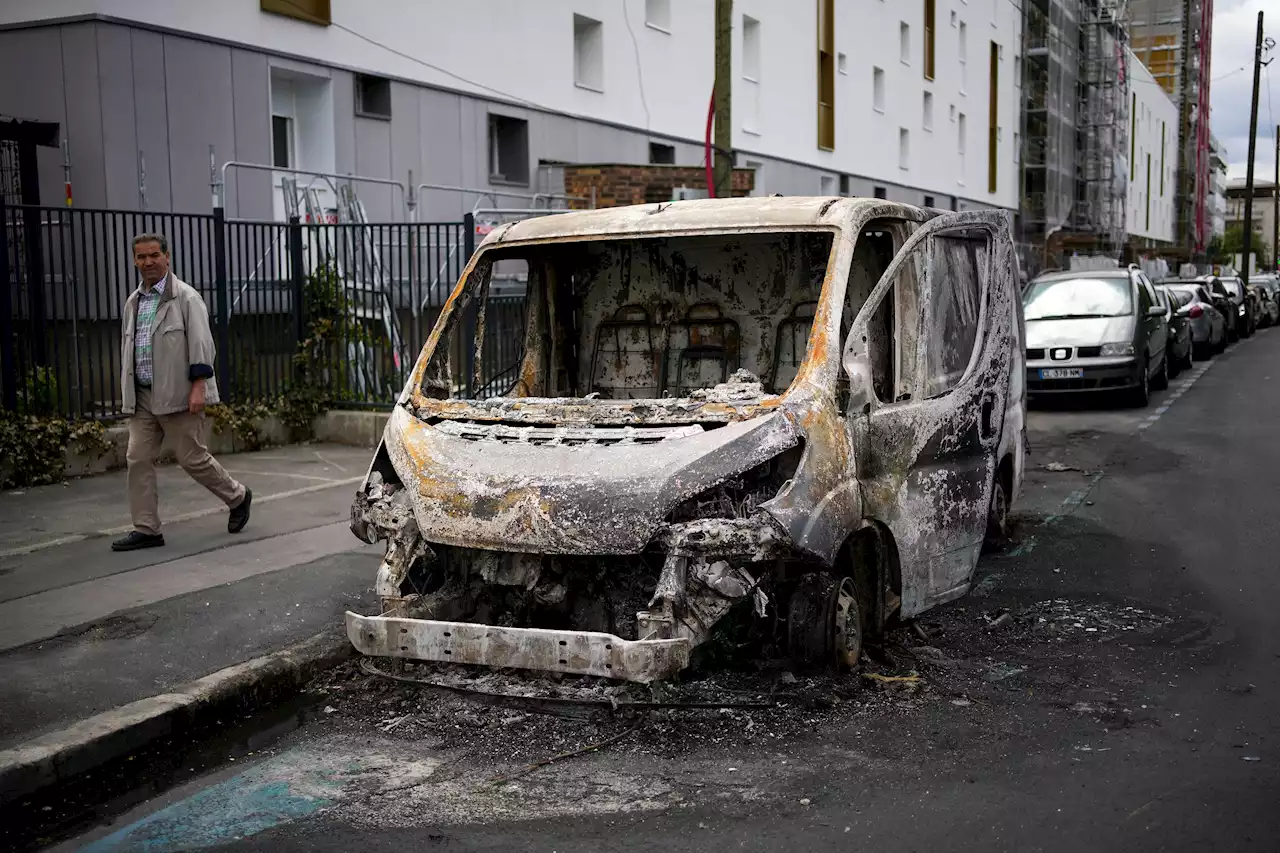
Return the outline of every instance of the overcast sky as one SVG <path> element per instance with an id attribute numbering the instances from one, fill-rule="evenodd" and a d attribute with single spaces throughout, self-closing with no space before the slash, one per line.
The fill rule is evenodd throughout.
<path id="1" fill-rule="evenodd" d="M 1280 0 L 1215 0 L 1211 66 L 1212 127 L 1214 134 L 1226 145 L 1229 164 L 1229 177 L 1245 177 L 1248 157 L 1248 138 L 1252 81 L 1252 63 L 1258 11 L 1264 12 L 1264 34 L 1280 41 Z M 1260 86 L 1257 151 L 1255 155 L 1255 177 L 1270 177 L 1275 173 L 1274 130 L 1280 119 L 1280 60 L 1263 69 Z M 1273 77 L 1270 87 L 1273 98 L 1269 94 L 1268 77 Z"/>

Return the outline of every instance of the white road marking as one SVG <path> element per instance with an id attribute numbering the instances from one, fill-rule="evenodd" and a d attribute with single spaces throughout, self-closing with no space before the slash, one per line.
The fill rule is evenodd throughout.
<path id="1" fill-rule="evenodd" d="M 258 470 L 250 471 L 226 469 L 228 473 L 239 476 L 246 475 L 254 475 L 289 478 L 332 483 L 339 479 L 339 478 L 274 471 Z"/>
<path id="2" fill-rule="evenodd" d="M 1176 400 L 1186 393 L 1212 366 L 1214 362 L 1207 362 L 1195 369 L 1189 378 L 1178 382 L 1176 388 L 1162 404 L 1150 415 L 1137 424 L 1135 432 L 1140 432 L 1152 426 L 1170 409 Z"/>
<path id="3" fill-rule="evenodd" d="M 124 534 L 135 528 L 128 524 L 84 534 L 77 534 L 11 548 L 0 552 L 0 558 L 5 558 L 25 555 L 41 550 L 82 541 L 92 536 L 111 536 Z M 341 486 L 354 485 L 363 481 L 364 476 L 336 480 L 331 480 L 291 490 L 259 496 L 255 494 L 253 502 L 255 506 Z M 164 519 L 166 524 L 170 524 L 193 520 L 226 512 L 226 506 L 213 506 L 207 508 L 177 515 Z"/>
<path id="4" fill-rule="evenodd" d="M 316 457 L 322 462 L 346 474 L 347 469 L 343 466 L 329 460 L 318 451 L 315 451 Z"/>

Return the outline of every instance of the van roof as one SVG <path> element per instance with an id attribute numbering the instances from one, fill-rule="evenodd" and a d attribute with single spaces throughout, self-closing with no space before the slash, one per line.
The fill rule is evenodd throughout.
<path id="1" fill-rule="evenodd" d="M 632 205 L 538 216 L 495 229 L 485 242 L 508 242 L 619 234 L 737 230 L 780 230 L 838 224 L 851 215 L 862 214 L 870 218 L 881 215 L 900 216 L 919 221 L 930 217 L 929 213 L 913 206 L 879 199 L 838 197 L 787 197 L 771 196 L 755 198 L 702 199 Z"/>

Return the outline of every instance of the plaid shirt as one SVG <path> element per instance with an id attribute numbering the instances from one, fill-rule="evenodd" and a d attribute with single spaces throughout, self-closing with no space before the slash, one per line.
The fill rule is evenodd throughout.
<path id="1" fill-rule="evenodd" d="M 149 291 L 145 289 L 141 290 L 137 304 L 137 316 L 135 326 L 135 378 L 138 385 L 151 386 L 153 379 L 153 326 L 156 313 L 167 282 L 167 276 L 154 285 Z"/>

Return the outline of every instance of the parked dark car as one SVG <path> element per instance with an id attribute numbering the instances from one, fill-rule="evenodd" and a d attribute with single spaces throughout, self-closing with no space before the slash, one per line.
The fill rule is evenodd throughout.
<path id="1" fill-rule="evenodd" d="M 1175 377 L 1185 370 L 1191 369 L 1193 365 L 1193 349 L 1190 317 L 1178 311 L 1181 306 L 1176 295 L 1163 288 L 1157 287 L 1156 292 L 1158 303 L 1165 308 L 1168 327 L 1168 334 L 1166 346 L 1166 354 L 1170 378 Z"/>
<path id="2" fill-rule="evenodd" d="M 1249 337 L 1253 334 L 1256 324 L 1255 310 L 1252 300 L 1247 297 L 1242 279 L 1234 275 L 1203 275 L 1200 280 L 1210 283 L 1216 292 L 1224 292 L 1233 306 L 1229 315 L 1233 320 L 1234 335 L 1230 336 L 1232 340 Z"/>
<path id="3" fill-rule="evenodd" d="M 1177 311 L 1188 318 L 1192 339 L 1194 359 L 1206 360 L 1226 349 L 1228 323 L 1227 319 L 1215 304 L 1204 283 L 1197 281 L 1170 280 L 1159 285 L 1178 303 Z M 1223 299 L 1224 307 L 1229 307 L 1227 300 Z"/>

